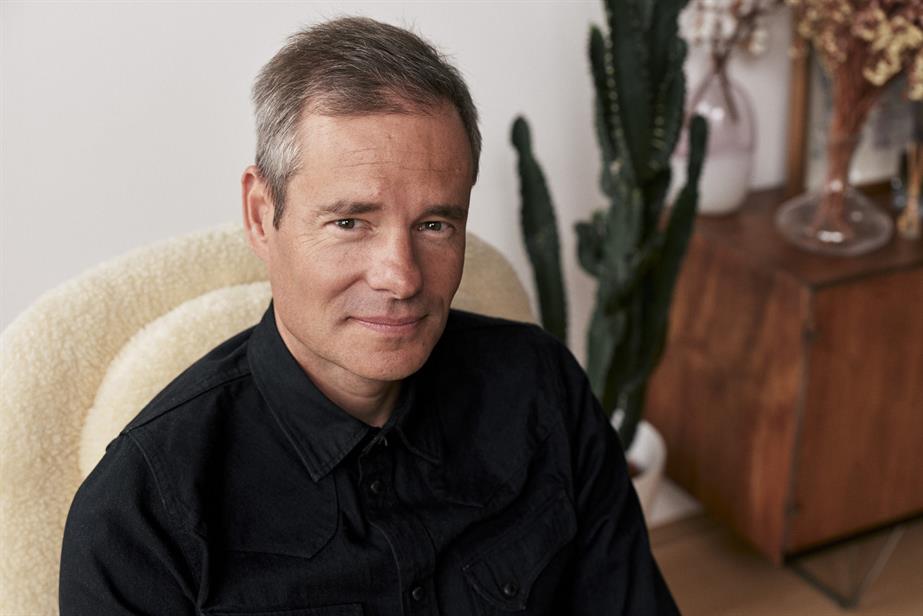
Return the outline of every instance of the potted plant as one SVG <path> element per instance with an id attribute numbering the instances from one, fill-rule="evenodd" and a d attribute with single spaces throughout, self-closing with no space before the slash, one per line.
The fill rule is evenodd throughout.
<path id="1" fill-rule="evenodd" d="M 595 25 L 590 29 L 589 56 L 595 92 L 595 123 L 601 158 L 600 186 L 609 206 L 593 213 L 590 220 L 576 223 L 579 265 L 598 281 L 595 304 L 588 329 L 586 367 L 591 386 L 617 428 L 624 448 L 630 451 L 642 417 L 647 381 L 662 355 L 666 339 L 668 315 L 675 282 L 688 243 L 697 210 L 699 181 L 707 140 L 707 123 L 697 115 L 688 124 L 690 151 L 686 184 L 668 211 L 665 201 L 671 178 L 670 158 L 684 124 L 685 77 L 682 70 L 687 46 L 677 33 L 677 20 L 686 0 L 604 0 L 608 30 L 605 34 Z M 544 175 L 532 152 L 529 125 L 519 116 L 512 126 L 512 141 L 518 153 L 523 232 L 534 275 L 542 323 L 546 329 L 566 343 L 566 303 L 554 209 Z"/>

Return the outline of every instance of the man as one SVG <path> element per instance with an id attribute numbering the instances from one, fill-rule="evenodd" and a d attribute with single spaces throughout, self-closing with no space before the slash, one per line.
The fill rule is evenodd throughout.
<path id="1" fill-rule="evenodd" d="M 475 109 L 461 77 L 432 47 L 407 31 L 365 19 L 335 20 L 299 33 L 263 68 L 254 88 L 258 139 L 256 163 L 242 177 L 244 224 L 250 244 L 269 271 L 273 300 L 261 323 L 220 345 L 176 379 L 123 430 L 76 495 L 65 529 L 60 590 L 61 614 L 444 614 L 667 614 L 677 612 L 650 553 L 645 527 L 618 443 L 569 351 L 535 327 L 449 310 L 462 274 L 469 195 L 477 174 L 480 140 Z"/>

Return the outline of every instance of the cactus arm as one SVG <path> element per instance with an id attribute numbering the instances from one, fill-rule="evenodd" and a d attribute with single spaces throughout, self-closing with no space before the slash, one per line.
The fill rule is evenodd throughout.
<path id="1" fill-rule="evenodd" d="M 607 0 L 605 4 L 610 36 L 605 52 L 607 76 L 607 85 L 611 84 L 613 98 L 617 100 L 619 122 L 624 133 L 627 148 L 620 150 L 623 165 L 632 167 L 632 175 L 641 185 L 646 179 L 648 162 L 650 158 L 652 122 L 652 83 L 648 59 L 649 53 L 644 38 L 646 33 L 643 27 L 644 12 L 638 0 Z"/>
<path id="2" fill-rule="evenodd" d="M 622 400 L 625 392 L 625 385 L 630 375 L 634 373 L 637 360 L 636 348 L 638 347 L 639 325 L 637 321 L 638 311 L 638 302 L 632 302 L 627 305 L 621 306 L 619 310 L 608 313 L 608 318 L 619 324 L 619 329 L 613 332 L 613 339 L 606 342 L 597 342 L 597 346 L 609 352 L 602 362 L 601 360 L 597 370 L 600 375 L 598 387 L 594 391 L 597 395 L 605 412 L 610 415 L 619 409 L 624 409 Z"/>
<path id="3" fill-rule="evenodd" d="M 675 44 L 674 63 L 668 69 L 654 102 L 655 122 L 652 134 L 652 157 L 649 163 L 649 172 L 654 175 L 646 187 L 646 202 L 648 206 L 645 213 L 645 237 L 657 231 L 671 178 L 670 158 L 678 140 L 680 131 L 683 125 L 685 115 L 682 103 L 685 99 L 686 91 L 682 68 L 686 52 L 685 43 L 679 38 Z"/>
<path id="4" fill-rule="evenodd" d="M 652 152 L 648 168 L 651 173 L 656 173 L 661 169 L 669 167 L 669 158 L 675 147 L 684 118 L 685 82 L 683 67 L 687 51 L 687 44 L 678 34 L 678 17 L 688 0 L 659 0 L 653 3 L 652 16 L 647 32 L 651 83 L 655 85 L 653 104 Z"/>
<path id="5" fill-rule="evenodd" d="M 592 77 L 595 89 L 595 117 L 597 137 L 602 157 L 601 182 L 604 193 L 612 197 L 616 191 L 614 175 L 618 172 L 627 177 L 632 171 L 628 168 L 624 168 L 624 161 L 620 161 L 620 155 L 629 151 L 619 117 L 619 103 L 611 76 L 611 64 L 607 58 L 606 41 L 598 27 L 593 26 L 590 33 L 589 50 Z"/>
<path id="6" fill-rule="evenodd" d="M 597 210 L 593 215 L 590 221 L 581 221 L 575 224 L 575 230 L 577 237 L 577 243 L 578 261 L 582 268 L 591 276 L 598 277 L 604 249 L 606 222 L 606 213 Z"/>
<path id="7" fill-rule="evenodd" d="M 541 320 L 544 328 L 566 344 L 567 334 L 567 311 L 563 277 L 560 261 L 560 245 L 554 208 L 544 175 L 532 152 L 530 130 L 525 118 L 518 117 L 512 126 L 512 142 L 518 154 L 518 165 L 521 199 L 521 226 L 535 282 Z"/>
<path id="8" fill-rule="evenodd" d="M 632 296 L 639 292 L 643 284 L 660 260 L 663 246 L 663 235 L 655 235 L 630 258 L 627 277 L 621 282 L 616 294 L 612 298 L 606 309 L 611 311 L 623 309 L 627 306 Z"/>
<path id="9" fill-rule="evenodd" d="M 611 292 L 601 278 L 597 292 L 598 298 L 587 331 L 587 373 L 591 388 L 600 401 L 605 412 L 610 414 L 614 407 L 606 394 L 611 382 L 609 376 L 612 360 L 615 355 L 617 344 L 623 339 L 626 323 L 625 314 L 619 311 L 607 311 L 603 308 L 606 296 Z"/>
<path id="10" fill-rule="evenodd" d="M 599 184 L 601 192 L 611 198 L 615 195 L 616 188 L 615 177 L 620 163 L 618 163 L 615 148 L 609 135 L 603 106 L 597 98 L 594 105 L 595 111 L 595 127 L 598 141 L 600 145 L 600 151 L 602 163 L 600 170 Z"/>
<path id="11" fill-rule="evenodd" d="M 705 160 L 708 135 L 708 125 L 706 120 L 700 115 L 696 114 L 690 121 L 689 135 L 690 143 L 690 156 L 687 166 L 687 179 L 684 188 L 688 190 L 694 195 L 698 196 L 698 184 Z"/>
<path id="12" fill-rule="evenodd" d="M 643 224 L 641 234 L 642 241 L 646 242 L 657 236 L 659 226 L 672 175 L 671 167 L 666 167 L 659 170 L 644 187 L 644 197 L 646 205 L 643 216 Z"/>
<path id="13" fill-rule="evenodd" d="M 676 282 L 691 236 L 698 203 L 698 184 L 704 160 L 707 137 L 707 122 L 700 116 L 695 116 L 690 123 L 689 131 L 690 143 L 690 156 L 688 164 L 687 181 L 675 203 L 664 236 L 664 249 L 659 263 L 653 273 L 650 317 L 647 323 L 645 337 L 647 342 L 638 380 L 646 380 L 661 358 L 665 346 L 668 329 L 669 313 Z"/>
<path id="14" fill-rule="evenodd" d="M 669 161 L 677 143 L 685 118 L 684 103 L 686 94 L 686 82 L 682 71 L 687 51 L 686 42 L 678 38 L 671 47 L 670 63 L 665 70 L 664 75 L 653 101 L 655 120 L 652 136 L 652 158 L 650 162 L 650 168 L 652 172 L 669 167 Z M 676 101 L 682 103 L 677 106 Z"/>
<path id="15" fill-rule="evenodd" d="M 664 249 L 661 261 L 656 271 L 656 313 L 665 322 L 669 309 L 676 280 L 687 249 L 693 226 L 698 204 L 698 184 L 704 162 L 708 128 L 707 121 L 701 116 L 697 115 L 691 120 L 689 129 L 690 153 L 687 170 L 687 181 L 675 203 L 665 232 Z"/>
<path id="16" fill-rule="evenodd" d="M 678 16 L 689 0 L 640 0 L 642 5 L 646 7 L 649 12 L 648 20 L 644 22 L 648 52 L 651 82 L 657 84 L 666 83 L 668 74 L 676 66 L 675 47 L 677 43 L 685 45 L 684 41 L 678 36 Z M 683 57 L 679 58 L 680 69 L 685 52 L 683 48 Z"/>

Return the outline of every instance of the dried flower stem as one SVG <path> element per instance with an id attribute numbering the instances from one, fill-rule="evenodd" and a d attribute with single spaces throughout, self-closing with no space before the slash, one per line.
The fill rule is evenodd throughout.
<path id="1" fill-rule="evenodd" d="M 870 111 L 883 90 L 863 77 L 861 69 L 866 60 L 864 52 L 865 45 L 861 40 L 852 39 L 845 44 L 845 60 L 831 68 L 833 107 L 828 130 L 827 155 L 827 170 L 824 196 L 822 206 L 818 209 L 813 225 L 815 230 L 825 227 L 833 229 L 843 234 L 844 239 L 851 239 L 853 232 L 846 219 L 845 206 L 845 190 L 849 183 L 850 164 L 858 142 L 861 129 Z"/>
<path id="2" fill-rule="evenodd" d="M 755 2 L 746 8 L 741 0 L 734 0 L 727 10 L 735 19 L 733 29 L 728 36 L 723 35 L 721 25 L 719 21 L 714 22 L 709 42 L 711 63 L 711 71 L 700 87 L 699 92 L 706 92 L 713 78 L 717 78 L 732 122 L 738 122 L 738 111 L 732 95 L 730 83 L 726 70 L 732 51 L 744 41 L 750 39 L 758 28 L 760 19 L 772 10 L 783 4 L 784 0 L 769 0 L 765 3 L 761 2 Z"/>

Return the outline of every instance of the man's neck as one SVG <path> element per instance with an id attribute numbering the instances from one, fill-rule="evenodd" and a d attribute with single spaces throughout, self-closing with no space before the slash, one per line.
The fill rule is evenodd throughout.
<path id="1" fill-rule="evenodd" d="M 340 366 L 304 351 L 288 330 L 277 321 L 277 328 L 284 343 L 302 369 L 320 391 L 330 400 L 350 415 L 372 426 L 381 427 L 387 422 L 397 403 L 402 381 L 383 381 L 365 378 L 352 373 Z"/>
<path id="2" fill-rule="evenodd" d="M 350 415 L 372 426 L 381 427 L 386 423 L 395 407 L 400 393 L 401 382 L 383 382 L 371 381 L 356 378 L 356 382 L 344 383 L 335 379 L 325 379 L 316 375 L 302 364 L 302 367 L 315 385 L 325 396 Z"/>

